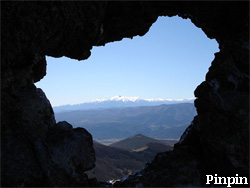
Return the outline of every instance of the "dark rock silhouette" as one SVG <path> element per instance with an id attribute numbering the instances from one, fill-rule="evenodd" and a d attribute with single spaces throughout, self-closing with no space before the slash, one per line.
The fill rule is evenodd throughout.
<path id="1" fill-rule="evenodd" d="M 95 186 L 99 185 L 93 180 L 88 180 L 84 174 L 85 170 L 93 167 L 94 155 L 91 136 L 83 129 L 73 129 L 66 123 L 55 124 L 54 115 L 50 104 L 43 92 L 34 86 L 34 82 L 38 81 L 46 75 L 46 64 L 45 55 L 56 57 L 66 56 L 75 59 L 82 60 L 89 57 L 92 46 L 103 45 L 108 42 L 117 41 L 125 37 L 142 36 L 146 33 L 158 16 L 173 16 L 177 15 L 183 18 L 190 18 L 194 24 L 202 29 L 209 38 L 215 38 L 219 44 L 220 52 L 215 54 L 215 58 L 206 76 L 206 81 L 200 84 L 195 91 L 196 99 L 195 103 L 198 114 L 183 135 L 180 142 L 176 144 L 173 151 L 159 154 L 144 170 L 119 182 L 115 186 L 134 186 L 138 185 L 163 187 L 184 186 L 205 186 L 205 174 L 220 174 L 220 176 L 233 176 L 237 175 L 249 177 L 249 30 L 249 2 L 149 2 L 145 1 L 135 2 L 84 2 L 59 2 L 55 1 L 47 2 L 6 2 L 1 2 L 1 95 L 2 99 L 1 114 L 1 182 L 2 186 Z"/>

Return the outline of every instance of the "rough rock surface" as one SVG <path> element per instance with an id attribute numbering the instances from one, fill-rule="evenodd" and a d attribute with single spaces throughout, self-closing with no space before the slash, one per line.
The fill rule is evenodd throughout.
<path id="1" fill-rule="evenodd" d="M 173 151 L 160 154 L 140 172 L 117 183 L 116 186 L 205 186 L 205 174 L 218 174 L 222 176 L 233 176 L 237 173 L 241 176 L 249 176 L 249 9 L 249 2 L 137 2 L 93 2 L 89 1 L 59 2 L 55 1 L 47 2 L 7 2 L 1 2 L 1 95 L 2 99 L 1 116 L 1 186 L 97 186 L 96 182 L 88 180 L 84 172 L 94 166 L 94 153 L 91 136 L 85 129 L 73 129 L 66 121 L 56 124 L 51 106 L 42 90 L 35 88 L 34 83 L 46 76 L 46 62 L 45 55 L 56 57 L 65 56 L 80 60 L 88 58 L 92 47 L 138 35 L 144 35 L 158 16 L 172 16 L 177 15 L 183 18 L 190 18 L 194 24 L 202 29 L 209 38 L 214 38 L 219 42 L 220 52 L 216 54 L 208 73 L 205 81 L 198 86 L 195 92 L 196 99 L 195 103 L 198 114 L 183 135 L 180 142 L 176 144 Z"/>

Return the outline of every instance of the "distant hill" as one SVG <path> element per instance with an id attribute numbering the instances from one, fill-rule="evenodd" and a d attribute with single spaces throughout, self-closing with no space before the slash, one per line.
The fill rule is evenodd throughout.
<path id="1" fill-rule="evenodd" d="M 89 102 L 85 102 L 80 104 L 70 105 L 65 105 L 53 107 L 54 112 L 56 113 L 68 111 L 83 110 L 97 109 L 118 108 L 130 107 L 141 106 L 152 106 L 164 104 L 168 104 L 187 103 L 192 103 L 194 102 L 194 98 L 186 99 L 145 99 L 137 97 L 116 96 L 111 98 L 103 99 L 97 99 Z"/>
<path id="2" fill-rule="evenodd" d="M 132 173 L 137 171 L 143 168 L 143 166 L 147 163 L 147 159 L 146 159 L 141 155 L 139 153 L 127 151 L 120 149 L 102 145 L 98 143 L 94 143 L 94 147 L 96 154 L 96 167 L 87 173 L 90 179 L 91 178 L 95 177 L 100 181 L 106 181 L 108 180 L 121 178 Z"/>
<path id="3" fill-rule="evenodd" d="M 153 143 L 163 144 L 162 145 L 164 144 L 162 143 L 158 140 L 145 136 L 141 134 L 137 134 L 137 135 L 130 137 L 120 141 L 114 143 L 108 146 L 113 147 L 128 150 L 136 150 L 140 151 L 137 149 L 144 147 L 144 146 L 148 146 L 148 144 Z"/>
<path id="4" fill-rule="evenodd" d="M 182 134 L 186 128 L 191 122 L 196 114 L 196 110 L 193 103 L 183 103 L 179 104 L 167 104 L 155 106 L 125 107 L 127 108 L 102 109 L 96 110 L 82 110 L 66 112 L 56 113 L 55 114 L 56 121 L 67 121 L 75 127 L 83 127 L 87 129 L 92 135 L 94 139 L 98 140 L 111 139 L 121 139 L 129 137 L 129 136 L 141 133 L 143 135 L 155 138 L 173 138 L 178 139 Z"/>
<path id="5" fill-rule="evenodd" d="M 96 154 L 96 167 L 87 173 L 90 178 L 96 177 L 98 181 L 105 181 L 114 179 L 118 179 L 138 171 L 142 169 L 146 163 L 151 161 L 157 153 L 167 151 L 172 149 L 173 147 L 158 143 L 150 143 L 140 148 L 138 148 L 134 151 L 130 151 L 112 147 L 107 146 L 94 142 L 94 147 Z M 153 138 L 152 141 L 156 141 Z"/>
<path id="6" fill-rule="evenodd" d="M 138 152 L 142 155 L 145 160 L 150 161 L 154 158 L 157 153 L 168 151 L 173 149 L 173 147 L 171 146 L 159 143 L 150 143 L 146 144 L 147 145 L 141 147 L 134 150 L 132 151 L 134 152 Z"/>

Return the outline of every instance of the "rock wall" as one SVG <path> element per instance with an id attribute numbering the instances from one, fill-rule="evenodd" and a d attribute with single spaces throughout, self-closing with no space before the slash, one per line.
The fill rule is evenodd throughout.
<path id="1" fill-rule="evenodd" d="M 210 174 L 225 177 L 235 177 L 237 173 L 241 176 L 249 178 L 249 41 L 249 24 L 249 12 L 248 8 L 244 7 L 243 2 L 239 3 L 231 2 L 209 2 L 211 3 L 191 4 L 187 3 L 185 10 L 177 6 L 175 7 L 180 17 L 189 17 L 197 27 L 201 27 L 208 37 L 215 38 L 219 42 L 220 52 L 215 54 L 215 58 L 206 76 L 206 80 L 197 87 L 195 91 L 196 98 L 195 103 L 198 114 L 182 136 L 180 142 L 176 144 L 173 151 L 159 154 L 140 172 L 123 179 L 121 182 L 116 182 L 117 186 L 134 186 L 157 187 L 190 186 L 206 186 L 206 175 Z M 164 10 L 164 15 L 168 15 L 168 10 Z M 238 185 L 241 187 L 250 185 Z"/>
<path id="2" fill-rule="evenodd" d="M 80 128 L 74 129 L 66 122 L 55 123 L 53 111 L 49 102 L 42 90 L 35 88 L 34 83 L 46 76 L 46 64 L 45 55 L 56 57 L 66 56 L 75 59 L 82 60 L 89 57 L 92 46 L 103 45 L 108 42 L 117 41 L 125 37 L 141 36 L 145 34 L 158 16 L 172 16 L 177 15 L 183 18 L 189 18 L 196 26 L 201 28 L 209 38 L 214 38 L 219 42 L 220 52 L 215 54 L 215 58 L 206 76 L 206 81 L 200 84 L 195 91 L 196 100 L 195 104 L 198 114 L 183 135 L 180 142 L 176 144 L 173 151 L 160 154 L 142 171 L 119 182 L 115 186 L 134 186 L 138 185 L 149 186 L 205 186 L 205 175 L 217 173 L 223 176 L 233 176 L 237 173 L 241 176 L 249 176 L 249 50 L 249 2 L 136 2 L 87 2 L 83 1 L 67 2 L 50 1 L 52 2 L 1 2 L 1 85 L 2 106 L 1 111 L 1 186 L 98 186 L 97 182 L 89 180 L 83 172 L 94 167 L 95 156 L 91 136 L 85 129 Z"/>

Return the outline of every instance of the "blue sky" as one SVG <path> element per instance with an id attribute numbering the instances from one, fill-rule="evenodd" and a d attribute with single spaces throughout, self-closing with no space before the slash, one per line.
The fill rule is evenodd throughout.
<path id="1" fill-rule="evenodd" d="M 190 98 L 194 97 L 194 90 L 204 80 L 213 59 L 215 52 L 219 51 L 217 41 L 208 39 L 201 29 L 194 26 L 189 19 L 185 20 L 179 17 L 159 17 L 146 34 L 142 37 L 137 36 L 132 39 L 124 39 L 121 41 L 109 43 L 102 47 L 93 47 L 90 58 L 82 61 L 73 60 L 65 57 L 57 58 L 46 57 L 47 61 L 47 76 L 35 85 L 42 88 L 53 106 L 69 104 L 75 104 L 97 99 L 107 98 L 119 95 L 123 96 L 147 98 L 156 98 L 175 99 Z"/>

